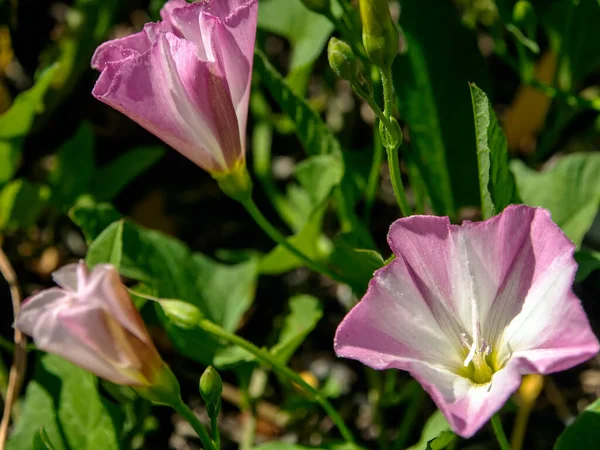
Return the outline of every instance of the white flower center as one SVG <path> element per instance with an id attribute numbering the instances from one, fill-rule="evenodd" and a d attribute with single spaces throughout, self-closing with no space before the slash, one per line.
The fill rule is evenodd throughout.
<path id="1" fill-rule="evenodd" d="M 470 379 L 477 384 L 486 384 L 490 382 L 494 371 L 488 357 L 492 351 L 492 347 L 481 335 L 479 323 L 477 323 L 472 337 L 464 332 L 459 335 L 459 338 L 464 347 L 468 350 L 463 362 L 464 369 L 460 370 L 460 374 Z"/>

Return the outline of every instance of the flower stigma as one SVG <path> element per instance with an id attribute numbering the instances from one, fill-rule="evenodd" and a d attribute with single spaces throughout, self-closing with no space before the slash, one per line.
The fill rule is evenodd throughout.
<path id="1" fill-rule="evenodd" d="M 464 332 L 460 334 L 459 339 L 463 345 L 468 351 L 463 363 L 463 368 L 459 371 L 460 375 L 470 379 L 476 384 L 482 385 L 490 383 L 494 372 L 488 358 L 492 351 L 492 347 L 481 335 L 478 323 L 475 335 L 472 339 Z"/>

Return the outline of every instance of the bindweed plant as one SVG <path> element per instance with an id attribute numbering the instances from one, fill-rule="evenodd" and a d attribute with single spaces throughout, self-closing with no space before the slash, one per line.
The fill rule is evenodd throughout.
<path id="1" fill-rule="evenodd" d="M 293 450 L 570 449 L 594 448 L 600 437 L 597 312 L 587 301 L 598 288 L 600 179 L 597 78 L 600 4 L 595 0 L 449 2 L 445 0 L 248 0 L 54 1 L 46 11 L 56 27 L 47 36 L 29 22 L 34 17 L 17 3 L 0 2 L 0 121 L 0 270 L 7 282 L 1 330 L 0 389 L 4 412 L 0 426 L 0 450 L 191 449 Z M 23 47 L 22 35 L 35 35 L 48 46 L 42 51 Z"/>

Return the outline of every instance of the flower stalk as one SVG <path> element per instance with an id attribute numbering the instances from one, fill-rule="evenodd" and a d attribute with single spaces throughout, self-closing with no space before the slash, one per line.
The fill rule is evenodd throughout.
<path id="1" fill-rule="evenodd" d="M 354 445 L 354 437 L 342 418 L 332 405 L 326 399 L 321 392 L 310 385 L 298 374 L 289 368 L 266 350 L 259 348 L 250 342 L 239 336 L 229 332 L 221 327 L 206 319 L 200 319 L 198 323 L 198 327 L 217 338 L 238 346 L 251 353 L 262 363 L 270 367 L 282 376 L 299 387 L 311 396 L 314 401 L 319 403 L 337 427 L 345 441 Z"/>

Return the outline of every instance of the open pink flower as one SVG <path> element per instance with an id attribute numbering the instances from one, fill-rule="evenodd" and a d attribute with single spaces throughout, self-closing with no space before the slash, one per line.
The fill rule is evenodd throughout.
<path id="1" fill-rule="evenodd" d="M 25 301 L 14 325 L 23 332 L 33 337 L 35 343 L 39 348 L 58 355 L 83 368 L 115 383 L 137 387 L 153 386 L 164 373 L 166 367 L 150 338 L 144 324 L 116 270 L 111 265 L 97 265 L 90 274 L 84 262 L 65 266 L 54 273 L 53 278 L 60 287 L 44 290 Z"/>
<path id="2" fill-rule="evenodd" d="M 568 369 L 594 356 L 600 348 L 578 299 L 572 292 L 572 285 L 577 266 L 573 258 L 574 246 L 554 223 L 546 210 L 524 206 L 510 206 L 501 214 L 485 222 L 451 225 L 447 217 L 417 216 L 400 219 L 391 226 L 388 242 L 396 257 L 390 264 L 376 272 L 363 299 L 346 317 L 336 332 L 335 349 L 339 356 L 355 359 L 375 369 L 395 368 L 409 371 L 421 384 L 444 414 L 455 432 L 469 438 L 501 407 L 520 384 L 521 375 L 529 373 L 549 373 Z"/>
<path id="3" fill-rule="evenodd" d="M 96 50 L 91 65 L 102 72 L 92 92 L 95 97 L 118 110 L 157 136 L 201 167 L 214 174 L 227 173 L 245 160 L 245 137 L 257 17 L 257 0 L 205 0 L 189 4 L 184 0 L 169 0 L 161 10 L 162 22 L 145 24 L 143 31 L 133 35 L 104 43 Z"/>

